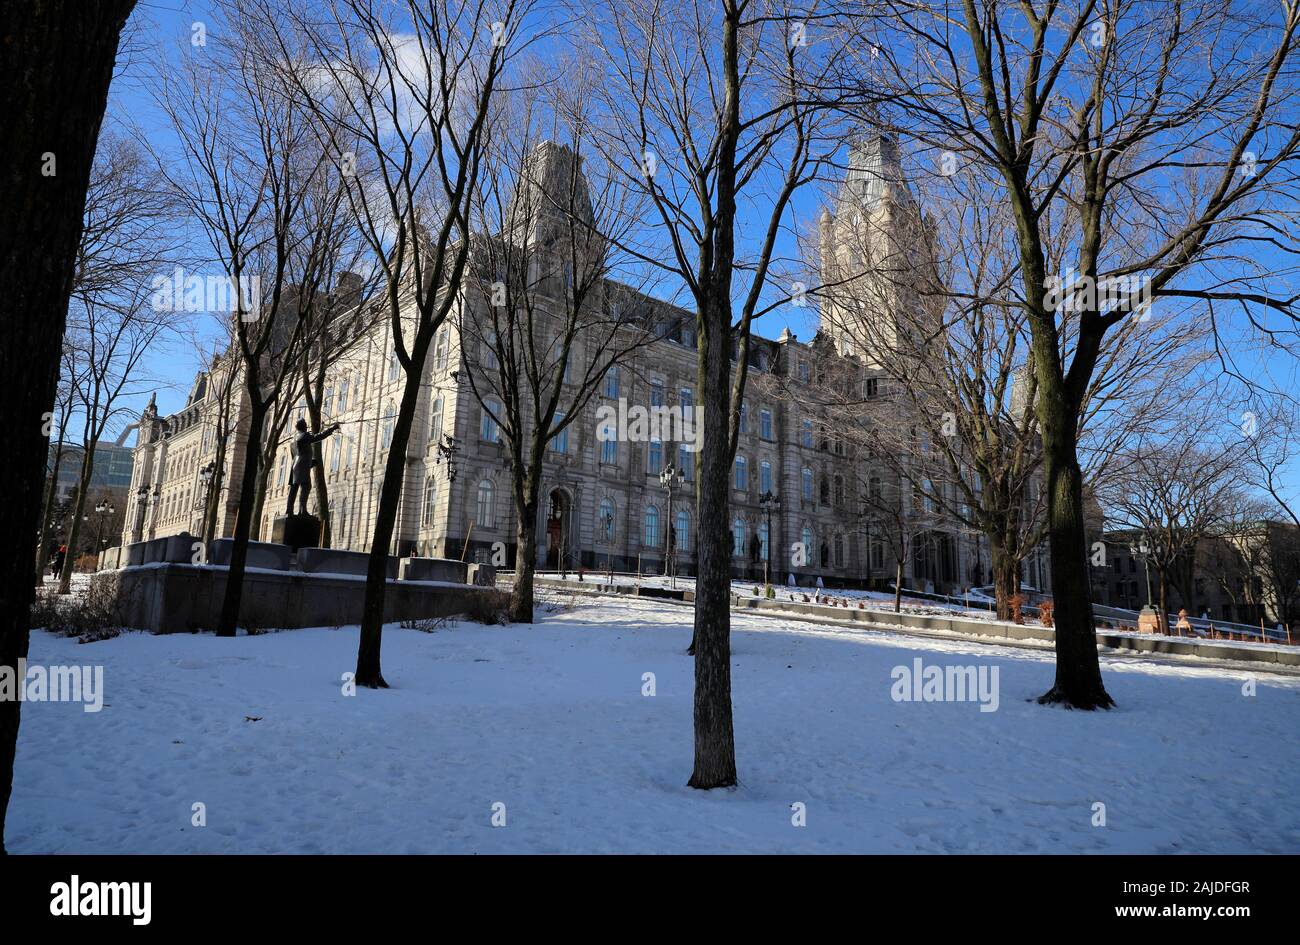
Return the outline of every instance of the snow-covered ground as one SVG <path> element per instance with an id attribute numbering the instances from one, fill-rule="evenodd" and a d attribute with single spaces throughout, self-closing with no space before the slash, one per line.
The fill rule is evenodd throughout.
<path id="1" fill-rule="evenodd" d="M 571 610 L 550 614 L 533 626 L 454 625 L 433 633 L 389 627 L 384 634 L 384 669 L 393 690 L 343 695 L 341 677 L 354 666 L 357 630 L 313 629 L 223 640 L 206 634 L 157 637 L 134 633 L 86 646 L 39 631 L 32 635 L 31 663 L 102 664 L 106 707 L 94 714 L 68 702 L 25 705 L 7 839 L 13 852 L 1158 852 L 1300 852 L 1300 752 L 1300 678 L 1260 674 L 1252 697 L 1249 673 L 1103 657 L 1108 687 L 1120 706 L 1107 714 L 1042 708 L 1032 702 L 1052 681 L 1051 653 L 892 635 L 738 614 L 733 617 L 733 681 L 740 788 L 703 793 L 684 787 L 692 764 L 690 609 L 652 601 L 577 597 Z M 974 702 L 895 702 L 893 668 L 923 665 L 998 669 L 998 709 L 984 713 Z M 194 804 L 205 804 L 206 827 L 192 826 Z M 655 696 L 643 695 L 646 673 L 654 674 Z"/>

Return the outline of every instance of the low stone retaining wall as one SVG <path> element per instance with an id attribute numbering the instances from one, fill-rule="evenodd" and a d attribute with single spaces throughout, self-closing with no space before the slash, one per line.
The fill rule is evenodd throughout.
<path id="1" fill-rule="evenodd" d="M 90 578 L 96 585 L 107 584 L 116 590 L 120 620 L 124 626 L 160 633 L 189 632 L 215 628 L 227 585 L 227 566 L 161 563 L 98 573 Z M 254 569 L 245 573 L 238 625 L 255 629 L 280 629 L 357 624 L 361 621 L 365 580 L 338 575 Z M 507 607 L 508 595 L 494 588 L 465 585 L 457 587 L 388 580 L 385 597 L 384 620 L 388 622 L 465 614 L 475 619 L 489 619 Z"/>

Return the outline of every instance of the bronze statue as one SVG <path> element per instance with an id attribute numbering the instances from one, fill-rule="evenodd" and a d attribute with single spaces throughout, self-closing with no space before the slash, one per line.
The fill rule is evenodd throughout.
<path id="1" fill-rule="evenodd" d="M 300 515 L 307 516 L 307 502 L 311 487 L 311 471 L 314 464 L 314 445 L 330 436 L 340 428 L 340 424 L 336 422 L 318 434 L 310 433 L 305 419 L 299 418 L 296 424 L 298 434 L 294 442 L 294 460 L 290 475 L 290 487 L 287 506 L 287 514 L 292 516 L 295 497 L 299 497 Z"/>

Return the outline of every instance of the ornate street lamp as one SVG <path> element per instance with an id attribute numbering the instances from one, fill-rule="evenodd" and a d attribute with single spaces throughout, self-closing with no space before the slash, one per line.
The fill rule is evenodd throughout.
<path id="1" fill-rule="evenodd" d="M 766 531 L 767 537 L 764 558 L 764 576 L 765 594 L 770 583 L 769 576 L 769 564 L 771 556 L 771 550 L 774 544 L 771 526 L 771 516 L 774 511 L 779 512 L 781 508 L 781 499 L 769 490 L 761 495 L 759 500 L 761 508 L 765 515 Z"/>
<path id="2" fill-rule="evenodd" d="M 684 484 L 684 477 L 671 462 L 661 472 L 659 477 L 661 485 L 667 492 L 667 525 L 665 531 L 665 565 L 670 577 L 670 587 L 675 589 L 675 560 L 676 544 L 673 523 L 673 494 L 675 489 L 681 489 Z"/>

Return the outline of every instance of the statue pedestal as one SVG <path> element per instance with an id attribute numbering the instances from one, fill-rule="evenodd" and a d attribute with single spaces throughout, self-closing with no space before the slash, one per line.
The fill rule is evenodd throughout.
<path id="1" fill-rule="evenodd" d="M 278 516 L 273 520 L 271 542 L 289 546 L 294 552 L 303 547 L 319 547 L 321 524 L 319 519 L 312 515 L 290 515 L 288 516 Z"/>
<path id="2" fill-rule="evenodd" d="M 1160 630 L 1160 623 L 1157 611 L 1148 606 L 1144 606 L 1139 614 L 1138 625 L 1138 631 L 1144 633 L 1158 633 Z"/>

